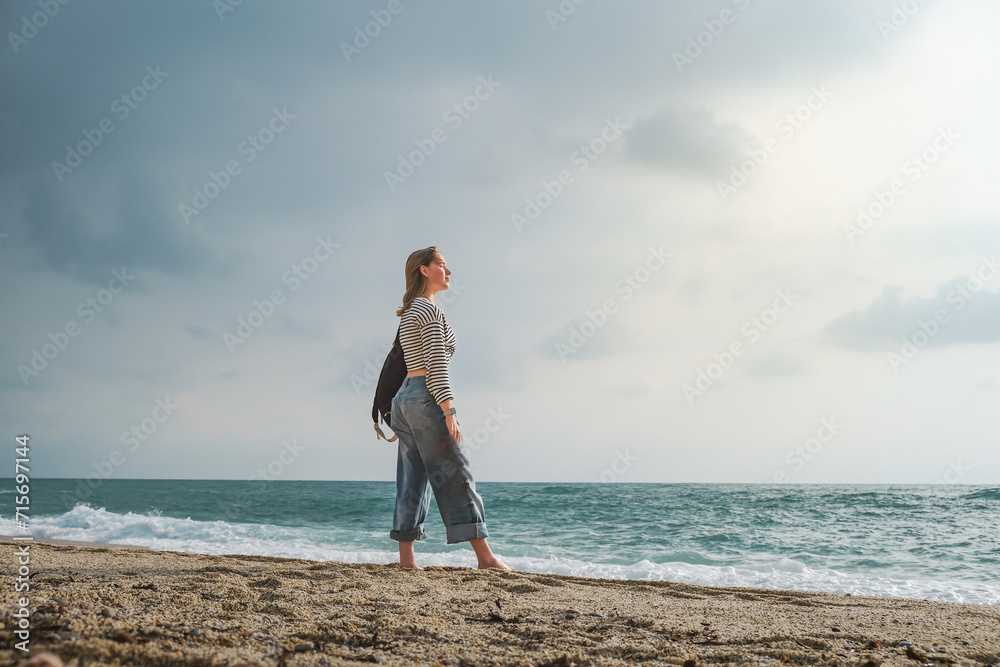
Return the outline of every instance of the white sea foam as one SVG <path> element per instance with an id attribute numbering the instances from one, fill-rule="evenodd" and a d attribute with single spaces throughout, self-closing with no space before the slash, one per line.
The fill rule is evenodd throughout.
<path id="1" fill-rule="evenodd" d="M 159 550 L 218 555 L 227 554 L 261 555 L 323 561 L 390 563 L 399 559 L 395 550 L 343 546 L 345 533 L 332 530 L 172 518 L 153 514 L 118 514 L 80 504 L 64 515 L 32 518 L 33 537 L 137 545 Z M 786 557 L 771 563 L 749 563 L 738 566 L 709 565 L 678 562 L 659 563 L 643 560 L 630 565 L 595 563 L 552 555 L 547 558 L 520 556 L 504 556 L 504 561 L 516 569 L 529 572 L 568 575 L 592 578 L 662 580 L 708 586 L 820 591 L 858 595 L 899 597 L 993 605 L 1000 604 L 1000 584 L 891 578 L 872 573 L 845 572 L 811 567 Z M 446 552 L 417 554 L 421 565 L 472 567 L 476 565 L 475 555 L 469 548 L 461 548 Z M 0 517 L 0 533 L 16 534 L 14 521 Z"/>

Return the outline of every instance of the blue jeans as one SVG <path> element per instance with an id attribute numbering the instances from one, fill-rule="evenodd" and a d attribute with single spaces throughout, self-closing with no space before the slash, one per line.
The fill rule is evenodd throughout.
<path id="1" fill-rule="evenodd" d="M 448 430 L 443 412 L 427 388 L 425 376 L 406 377 L 392 402 L 391 415 L 392 430 L 398 436 L 397 491 L 391 539 L 399 541 L 424 540 L 426 536 L 423 526 L 429 506 L 431 489 L 446 527 L 448 544 L 488 537 L 485 523 L 483 502 L 476 490 L 467 459 Z"/>

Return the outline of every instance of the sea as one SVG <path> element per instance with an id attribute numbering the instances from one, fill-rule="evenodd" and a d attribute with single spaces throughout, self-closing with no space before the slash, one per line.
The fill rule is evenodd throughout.
<path id="1" fill-rule="evenodd" d="M 663 580 L 709 586 L 818 591 L 1000 605 L 1000 487 L 959 485 L 817 485 L 476 482 L 484 502 L 490 547 L 509 565 L 521 571 L 616 579 Z M 108 479 L 37 479 L 31 481 L 28 534 L 17 531 L 12 480 L 0 490 L 0 530 L 1 534 L 148 546 L 153 549 L 206 554 L 249 554 L 356 563 L 398 562 L 398 544 L 389 538 L 395 497 L 394 481 L 277 481 Z M 433 498 L 424 527 L 429 537 L 415 546 L 418 565 L 476 567 L 475 555 L 468 543 L 449 545 Z"/>

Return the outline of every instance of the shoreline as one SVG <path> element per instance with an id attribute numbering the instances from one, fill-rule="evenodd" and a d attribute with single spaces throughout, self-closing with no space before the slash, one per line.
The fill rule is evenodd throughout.
<path id="1" fill-rule="evenodd" d="M 638 571 L 630 573 L 602 570 L 601 563 L 583 563 L 595 567 L 585 568 L 565 568 L 561 570 L 532 569 L 529 563 L 525 572 L 606 580 L 667 581 L 711 588 L 744 588 L 750 590 L 813 592 L 826 592 L 864 597 L 951 602 L 1000 607 L 1000 599 L 982 595 L 982 591 L 975 588 L 978 582 L 941 579 L 910 579 L 905 577 L 887 581 L 895 585 L 881 590 L 859 590 L 841 581 L 827 581 L 828 586 L 805 586 L 795 580 L 786 582 L 731 580 L 713 581 L 709 578 L 685 576 L 685 572 L 660 572 Z M 31 542 L 41 544 L 111 549 L 164 551 L 183 553 L 175 548 L 50 538 L 34 538 Z M 253 555 L 309 561 L 317 563 L 326 562 L 385 564 L 396 562 L 396 553 L 384 552 L 388 559 L 360 560 L 350 557 L 346 559 L 319 557 L 312 553 L 306 555 L 290 554 L 286 551 L 274 553 L 253 553 Z M 920 590 L 899 590 L 898 584 L 909 584 L 914 582 L 926 586 L 931 585 L 931 591 L 940 591 L 940 586 L 952 587 L 954 595 L 929 597 L 920 594 Z M 438 552 L 426 552 L 423 565 L 429 561 L 439 567 L 472 567 L 465 562 L 442 562 Z M 11 535 L 0 535 L 0 543 L 18 544 Z M 186 553 L 205 555 L 244 555 L 241 553 L 215 554 L 198 551 L 182 551 Z M 471 564 L 476 561 L 469 551 Z M 612 569 L 620 566 L 607 566 Z"/>
<path id="2" fill-rule="evenodd" d="M 55 546 L 66 546 L 96 548 L 109 548 L 139 550 L 153 550 L 148 546 L 84 541 L 42 538 L 33 538 L 27 543 Z M 22 544 L 26 541 L 19 540 L 15 540 L 15 536 L 5 535 L 0 535 L 0 543 L 18 543 Z"/>
<path id="3" fill-rule="evenodd" d="M 663 581 L 603 579 L 430 565 L 421 571 L 402 571 L 394 564 L 347 563 L 262 556 L 192 554 L 121 545 L 57 545 L 31 541 L 31 655 L 48 649 L 63 659 L 140 664 L 230 664 L 343 665 L 376 662 L 383 664 L 622 665 L 637 661 L 649 665 L 726 663 L 771 664 L 786 662 L 850 665 L 914 665 L 914 660 L 934 664 L 985 665 L 1000 662 L 1000 608 L 986 605 L 802 591 L 707 587 Z M 16 599 L 12 585 L 3 589 L 4 656 L 12 665 L 25 658 L 10 636 Z M 15 544 L 2 542 L 4 572 L 16 573 Z"/>

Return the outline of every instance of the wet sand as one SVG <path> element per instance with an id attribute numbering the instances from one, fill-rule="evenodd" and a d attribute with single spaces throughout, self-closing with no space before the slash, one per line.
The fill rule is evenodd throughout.
<path id="1" fill-rule="evenodd" d="M 444 665 L 700 665 L 718 664 L 943 665 L 1000 665 L 1000 607 L 806 592 L 704 587 L 666 582 L 613 580 L 432 566 L 420 571 L 401 571 L 395 565 L 328 562 L 256 556 L 213 556 L 135 549 L 31 543 L 31 655 L 50 650 L 67 664 L 174 665 Z M 15 546 L 8 541 L 0 545 L 6 582 L 0 597 L 2 664 L 17 664 L 27 656 L 14 648 L 12 612 L 17 608 Z"/>

